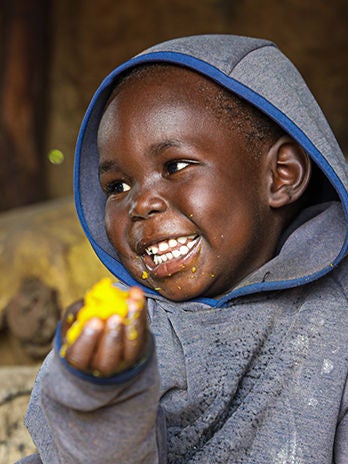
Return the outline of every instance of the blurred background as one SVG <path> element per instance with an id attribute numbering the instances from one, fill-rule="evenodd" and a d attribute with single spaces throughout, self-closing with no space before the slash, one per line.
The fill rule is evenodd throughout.
<path id="1" fill-rule="evenodd" d="M 347 112 L 348 88 L 347 84 L 348 58 L 348 36 L 347 27 L 348 3 L 344 0 L 285 0 L 281 1 L 271 0 L 100 0 L 96 2 L 85 0 L 1 0 L 0 83 L 1 112 L 0 124 L 1 182 L 0 211 L 34 202 L 70 195 L 72 191 L 72 173 L 74 144 L 81 119 L 92 94 L 105 75 L 121 62 L 154 43 L 183 35 L 203 33 L 232 33 L 266 38 L 275 41 L 288 57 L 294 61 L 324 110 L 344 151 L 348 150 Z M 53 149 L 59 150 L 54 157 Z"/>
<path id="2" fill-rule="evenodd" d="M 107 273 L 95 257 L 82 233 L 75 215 L 72 199 L 72 178 L 75 141 L 81 120 L 91 97 L 104 76 L 120 63 L 147 47 L 161 41 L 185 35 L 205 33 L 230 33 L 266 38 L 274 41 L 296 65 L 304 77 L 327 117 L 345 154 L 348 154 L 347 110 L 348 96 L 347 76 L 348 70 L 348 3 L 343 0 L 138 0 L 0 0 L 0 274 L 0 419 L 0 463 L 9 463 L 32 450 L 32 444 L 21 428 L 23 414 L 37 368 L 50 347 L 56 323 L 64 307 L 81 296 L 90 285 Z"/>

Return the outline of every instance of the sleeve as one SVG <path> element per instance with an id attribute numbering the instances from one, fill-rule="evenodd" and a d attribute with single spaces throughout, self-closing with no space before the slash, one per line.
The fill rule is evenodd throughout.
<path id="1" fill-rule="evenodd" d="M 34 454 L 32 455 L 31 455 L 21 459 L 14 464 L 42 464 L 42 462 L 40 457 L 38 454 Z"/>
<path id="2" fill-rule="evenodd" d="M 122 375 L 111 378 L 107 384 L 99 384 L 77 376 L 62 363 L 57 353 L 53 351 L 48 356 L 35 383 L 26 416 L 26 424 L 40 455 L 43 464 L 59 463 L 63 464 L 96 463 L 114 464 L 119 462 L 137 464 L 156 464 L 165 462 L 164 451 L 158 444 L 165 443 L 165 428 L 162 415 L 158 414 L 159 396 L 159 378 L 156 357 L 154 351 L 143 370 L 127 379 Z"/>
<path id="3" fill-rule="evenodd" d="M 341 411 L 337 428 L 336 432 L 334 450 L 334 464 L 348 464 L 348 380 L 347 380 L 345 389 L 342 400 Z"/>

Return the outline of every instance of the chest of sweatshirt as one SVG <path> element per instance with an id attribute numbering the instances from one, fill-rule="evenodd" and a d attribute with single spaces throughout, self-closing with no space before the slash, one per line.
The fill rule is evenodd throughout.
<path id="1" fill-rule="evenodd" d="M 319 282 L 298 288 L 237 299 L 225 308 L 212 308 L 205 305 L 192 304 L 167 306 L 158 302 L 149 303 L 149 310 L 159 363 L 162 401 L 174 419 L 180 416 L 180 422 L 185 421 L 185 413 L 192 421 L 192 411 L 196 411 L 197 416 L 204 414 L 218 402 L 222 408 L 229 408 L 229 415 L 240 406 L 257 397 L 257 403 L 267 403 L 271 397 L 287 396 L 300 409 L 306 410 L 326 404 L 321 414 L 330 409 L 332 414 L 339 414 L 340 400 L 347 376 L 348 313 L 346 298 L 330 276 Z"/>

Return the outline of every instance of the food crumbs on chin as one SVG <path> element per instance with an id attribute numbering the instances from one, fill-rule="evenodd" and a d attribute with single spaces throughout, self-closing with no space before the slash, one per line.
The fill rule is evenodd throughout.
<path id="1" fill-rule="evenodd" d="M 189 216 L 191 219 L 193 216 L 192 212 Z"/>
<path id="2" fill-rule="evenodd" d="M 144 280 L 145 280 L 149 278 L 149 275 L 147 271 L 143 271 L 142 274 L 141 278 Z"/>
<path id="3" fill-rule="evenodd" d="M 177 287 L 180 291 L 182 288 L 181 286 L 177 286 Z"/>
<path id="4" fill-rule="evenodd" d="M 212 278 L 215 278 L 215 274 L 211 273 L 213 274 L 210 274 L 211 279 Z"/>
<path id="5" fill-rule="evenodd" d="M 156 291 L 160 291 L 162 289 L 159 287 L 153 289 Z"/>
<path id="6" fill-rule="evenodd" d="M 197 269 L 194 265 L 191 270 L 193 274 L 194 273 L 198 270 Z"/>

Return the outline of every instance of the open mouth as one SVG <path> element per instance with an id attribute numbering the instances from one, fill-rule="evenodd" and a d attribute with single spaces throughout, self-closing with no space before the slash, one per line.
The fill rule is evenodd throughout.
<path id="1" fill-rule="evenodd" d="M 161 241 L 145 248 L 145 253 L 143 256 L 143 260 L 148 270 L 153 271 L 158 271 L 161 266 L 163 269 L 164 273 L 174 272 L 175 270 L 172 264 L 181 262 L 187 258 L 191 251 L 199 241 L 199 237 L 196 235 L 189 235 L 187 236 L 182 236 Z"/>

